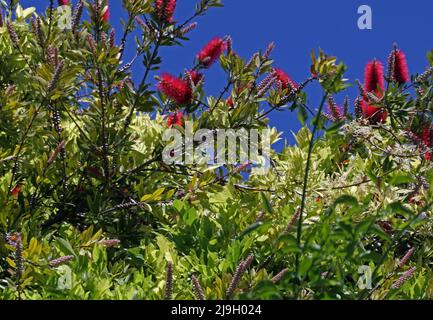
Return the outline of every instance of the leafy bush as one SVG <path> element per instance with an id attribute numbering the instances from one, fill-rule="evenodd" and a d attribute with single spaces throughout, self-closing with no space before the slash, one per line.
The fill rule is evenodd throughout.
<path id="1" fill-rule="evenodd" d="M 304 82 L 297 84 L 271 61 L 273 45 L 245 60 L 235 53 L 230 37 L 213 39 L 197 56 L 193 67 L 178 78 L 158 71 L 161 62 L 160 49 L 185 42 L 198 17 L 221 4 L 219 0 L 201 0 L 191 18 L 182 24 L 172 19 L 176 1 L 123 0 L 128 17 L 118 44 L 115 40 L 107 1 L 79 0 L 74 8 L 71 29 L 62 28 L 63 15 L 51 0 L 45 15 L 39 15 L 31 8 L 23 9 L 18 1 L 1 2 L 0 37 L 0 211 L 0 299 L 416 299 L 433 298 L 432 255 L 432 130 L 433 68 L 409 79 L 404 53 L 395 47 L 388 58 L 388 73 L 384 76 L 380 61 L 373 61 L 366 67 L 366 80 L 352 109 L 347 98 L 340 108 L 334 100 L 351 84 L 344 76 L 346 66 L 322 51 L 312 54 L 311 70 Z M 268 114 L 281 111 L 295 112 L 305 126 L 295 135 L 296 145 L 286 145 L 281 151 L 271 150 L 270 171 L 263 175 L 257 174 L 249 163 L 221 166 L 165 164 L 161 158 L 166 144 L 162 137 L 168 125 L 183 133 L 184 121 L 194 119 L 194 132 L 202 128 L 268 129 Z M 205 96 L 206 70 L 216 63 L 227 75 L 227 83 L 219 96 Z M 124 48 L 134 29 L 140 30 L 134 61 L 123 63 Z M 324 98 L 312 104 L 304 88 L 319 85 Z M 361 287 L 363 266 L 371 269 L 372 287 Z M 135 65 L 140 65 L 141 80 L 136 84 L 130 76 Z M 272 127 L 271 144 L 281 139 L 281 133 Z M 150 77 L 157 71 L 156 81 Z"/>

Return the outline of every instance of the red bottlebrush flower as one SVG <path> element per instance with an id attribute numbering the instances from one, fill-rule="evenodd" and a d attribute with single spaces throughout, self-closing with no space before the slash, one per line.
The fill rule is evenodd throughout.
<path id="1" fill-rule="evenodd" d="M 167 127 L 170 128 L 174 126 L 177 126 L 184 127 L 183 114 L 184 113 L 178 112 L 169 115 L 167 121 Z"/>
<path id="2" fill-rule="evenodd" d="M 365 82 L 364 87 L 367 92 L 375 92 L 378 94 L 382 91 L 384 90 L 384 76 L 383 65 L 380 61 L 374 60 L 370 62 L 366 65 L 365 72 Z"/>
<path id="3" fill-rule="evenodd" d="M 245 90 L 253 88 L 252 87 L 252 82 L 248 82 L 250 83 L 240 85 L 236 90 L 236 95 L 238 95 L 242 94 Z M 231 94 L 226 100 L 226 104 L 230 106 L 232 109 L 235 108 L 234 101 L 233 102 L 233 97 Z M 275 76 L 272 78 L 275 79 Z"/>
<path id="4" fill-rule="evenodd" d="M 383 123 L 386 122 L 388 115 L 387 110 L 386 112 L 383 108 L 379 108 L 371 105 L 364 101 L 363 101 L 361 105 L 361 107 L 364 117 L 369 120 L 373 124 Z"/>
<path id="5" fill-rule="evenodd" d="M 58 1 L 59 5 L 60 6 L 68 5 L 70 4 L 70 0 L 60 0 Z"/>
<path id="6" fill-rule="evenodd" d="M 281 84 L 282 89 L 286 89 L 289 88 L 292 90 L 294 90 L 298 89 L 299 86 L 293 81 L 289 75 L 285 73 L 282 69 L 276 68 L 275 67 L 274 72 L 275 76 L 277 77 L 277 81 Z"/>
<path id="7" fill-rule="evenodd" d="M 196 85 L 204 78 L 203 74 L 200 73 L 194 70 L 192 70 L 188 72 L 189 76 L 190 76 L 192 81 L 194 85 Z"/>
<path id="8" fill-rule="evenodd" d="M 18 185 L 14 187 L 11 191 L 11 195 L 13 196 L 17 196 L 21 191 L 21 187 Z"/>
<path id="9" fill-rule="evenodd" d="M 427 127 L 423 129 L 422 137 L 422 141 L 426 146 L 430 147 L 431 145 L 431 135 L 432 131 L 431 128 Z"/>
<path id="10" fill-rule="evenodd" d="M 433 128 L 430 126 L 428 126 L 423 129 L 422 128 L 421 134 L 418 134 L 412 131 L 408 132 L 412 140 L 418 145 L 420 150 L 423 154 L 424 159 L 428 161 L 432 161 L 433 159 L 433 154 L 430 150 L 433 144 L 433 137 L 432 139 Z"/>
<path id="11" fill-rule="evenodd" d="M 395 61 L 393 78 L 397 83 L 402 84 L 408 82 L 410 78 L 407 64 L 407 60 L 405 55 L 401 50 L 397 49 L 395 51 Z"/>
<path id="12" fill-rule="evenodd" d="M 176 7 L 176 0 L 156 0 L 155 7 L 156 12 L 158 17 L 161 21 L 170 23 L 173 19 L 173 15 Z"/>
<path id="13" fill-rule="evenodd" d="M 161 79 L 157 85 L 158 90 L 160 91 L 175 102 L 180 105 L 190 103 L 192 99 L 192 91 L 187 81 L 179 78 L 174 77 L 168 73 L 164 73 L 161 78 Z"/>
<path id="14" fill-rule="evenodd" d="M 197 60 L 205 67 L 207 68 L 209 67 L 217 60 L 227 47 L 226 41 L 220 38 L 214 38 L 201 50 L 197 56 Z"/>
<path id="15" fill-rule="evenodd" d="M 424 128 L 421 139 L 423 144 L 429 149 L 432 147 L 432 131 L 431 127 L 426 127 L 428 128 Z M 424 156 L 425 160 L 430 161 L 432 161 L 433 158 L 432 153 L 431 151 L 428 151 L 424 153 Z"/>
<path id="16" fill-rule="evenodd" d="M 109 20 L 110 14 L 110 12 L 108 4 L 103 8 L 102 13 L 102 19 L 106 24 Z"/>

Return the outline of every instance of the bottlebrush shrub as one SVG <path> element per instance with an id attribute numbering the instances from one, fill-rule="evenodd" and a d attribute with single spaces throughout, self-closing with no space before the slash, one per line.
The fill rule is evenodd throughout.
<path id="1" fill-rule="evenodd" d="M 235 53 L 236 41 L 227 36 L 213 41 L 191 59 L 192 65 L 180 66 L 178 70 L 158 70 L 163 59 L 159 49 L 185 43 L 197 25 L 195 19 L 221 4 L 219 0 L 200 0 L 187 23 L 171 20 L 174 1 L 162 14 L 154 14 L 164 1 L 123 1 L 128 18 L 123 30 L 114 30 L 110 24 L 116 18 L 102 19 L 107 1 L 70 1 L 73 8 L 72 30 L 59 29 L 57 3 L 52 1 L 45 16 L 12 1 L 13 7 L 3 7 L 0 47 L 0 68 L 0 299 L 268 299 L 272 298 L 335 299 L 433 298 L 430 258 L 432 235 L 432 196 L 431 127 L 433 68 L 408 77 L 404 49 L 393 48 L 386 77 L 378 61 L 368 64 L 365 85 L 360 85 L 359 97 L 342 98 L 353 79 L 345 80 L 345 65 L 323 51 L 313 54 L 310 68 L 306 67 L 304 79 L 291 75 L 290 64 L 279 70 L 272 62 L 273 44 L 244 59 Z M 304 127 L 295 134 L 296 143 L 270 152 L 270 170 L 261 176 L 254 172 L 252 163 L 221 166 L 167 164 L 162 161 L 163 134 L 167 127 L 182 132 L 186 121 L 194 119 L 194 129 L 268 129 L 269 116 L 278 112 L 280 117 L 301 118 Z M 220 67 L 229 79 L 217 96 L 206 95 L 207 84 L 213 81 L 206 69 Z M 360 265 L 372 267 L 372 290 L 358 287 Z M 309 97 L 309 85 L 319 83 L 324 95 L 319 102 Z M 127 61 L 123 51 L 129 42 L 136 43 L 136 59 Z M 377 120 L 365 110 L 365 104 L 388 115 Z M 272 145 L 282 137 L 276 128 L 270 128 Z M 134 29 L 142 35 L 134 42 L 130 34 Z"/>

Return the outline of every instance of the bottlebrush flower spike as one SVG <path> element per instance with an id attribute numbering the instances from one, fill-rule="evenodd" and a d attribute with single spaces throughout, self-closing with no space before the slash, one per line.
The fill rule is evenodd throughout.
<path id="1" fill-rule="evenodd" d="M 199 281 L 194 274 L 193 276 L 192 274 L 191 279 L 193 286 L 193 290 L 198 300 L 206 300 L 203 288 L 202 287 Z"/>
<path id="2" fill-rule="evenodd" d="M 283 277 L 289 270 L 290 269 L 286 268 L 284 269 L 274 276 L 271 280 L 274 284 L 280 281 Z"/>
<path id="3" fill-rule="evenodd" d="M 171 99 L 176 103 L 180 105 L 190 103 L 192 99 L 192 91 L 187 81 L 173 76 L 167 73 L 164 73 L 161 78 L 157 85 L 157 89 Z"/>
<path id="4" fill-rule="evenodd" d="M 194 22 L 190 24 L 189 25 L 182 29 L 180 33 L 183 35 L 185 35 L 195 29 L 198 25 L 198 23 L 196 22 Z"/>
<path id="5" fill-rule="evenodd" d="M 433 144 L 432 134 L 433 132 L 432 127 L 429 126 L 422 129 L 421 134 L 416 133 L 411 131 L 408 132 L 408 135 L 411 139 L 415 143 L 419 146 L 419 148 L 423 155 L 424 159 L 428 161 L 432 161 L 433 160 L 433 156 L 431 148 Z"/>
<path id="6" fill-rule="evenodd" d="M 166 272 L 166 276 L 165 295 L 165 300 L 170 300 L 172 299 L 173 285 L 173 264 L 172 262 L 168 262 L 167 265 Z"/>
<path id="7" fill-rule="evenodd" d="M 155 5 L 155 9 L 159 20 L 160 20 L 167 23 L 171 23 L 173 20 L 173 16 L 176 6 L 176 0 L 156 0 Z"/>
<path id="8" fill-rule="evenodd" d="M 20 191 L 21 193 L 21 187 L 18 185 L 16 186 L 12 189 L 10 193 L 11 193 L 12 196 L 16 196 L 19 195 Z"/>
<path id="9" fill-rule="evenodd" d="M 372 124 L 375 124 L 382 123 L 386 122 L 388 115 L 387 111 L 382 108 L 376 107 L 364 101 L 361 103 L 361 107 L 363 114 L 364 118 L 368 119 Z"/>
<path id="10" fill-rule="evenodd" d="M 83 9 L 84 5 L 82 0 L 80 0 L 77 5 L 74 11 L 72 18 L 71 29 L 74 34 L 76 33 L 78 27 L 83 11 Z"/>
<path id="11" fill-rule="evenodd" d="M 400 278 L 391 286 L 391 289 L 398 289 L 406 282 L 411 278 L 416 270 L 416 267 L 413 267 L 408 270 L 409 271 L 404 272 Z"/>
<path id="12" fill-rule="evenodd" d="M 272 86 L 278 79 L 277 75 L 275 71 L 273 71 L 268 74 L 265 79 L 263 79 L 259 85 L 257 87 L 257 97 L 262 97 Z"/>
<path id="13" fill-rule="evenodd" d="M 202 65 L 207 68 L 209 67 L 217 60 L 227 47 L 226 41 L 220 38 L 214 38 L 198 53 L 197 58 L 198 62 Z"/>
<path id="14" fill-rule="evenodd" d="M 102 14 L 101 14 L 103 22 L 108 23 L 110 15 L 110 11 L 108 3 L 106 4 L 108 5 L 105 5 L 102 11 Z"/>
<path id="15" fill-rule="evenodd" d="M 12 24 L 8 21 L 6 23 L 7 29 L 10 39 L 12 43 L 15 48 L 19 48 L 19 41 L 18 36 Z"/>
<path id="16" fill-rule="evenodd" d="M 177 113 L 171 114 L 169 115 L 167 121 L 167 127 L 170 128 L 174 126 L 177 126 L 184 127 L 184 123 L 183 119 L 184 117 L 183 113 L 179 112 L 175 112 Z"/>
<path id="17" fill-rule="evenodd" d="M 59 0 L 59 2 L 58 0 L 59 6 L 63 6 L 68 5 L 70 4 L 70 0 Z"/>
<path id="18" fill-rule="evenodd" d="M 384 75 L 383 66 L 381 62 L 377 60 L 373 60 L 366 65 L 365 72 L 365 82 L 364 87 L 367 92 L 374 92 L 379 93 L 384 90 Z"/>
<path id="19" fill-rule="evenodd" d="M 392 78 L 399 84 L 403 84 L 409 81 L 410 79 L 409 73 L 406 56 L 405 55 L 400 49 L 395 49 L 394 51 L 395 59 L 394 70 Z"/>
<path id="20" fill-rule="evenodd" d="M 234 102 L 232 96 L 229 96 L 226 101 L 226 104 L 232 108 L 234 108 Z"/>
<path id="21" fill-rule="evenodd" d="M 343 111 L 341 107 L 336 104 L 332 96 L 330 94 L 328 97 L 328 104 L 327 108 L 329 113 L 329 118 L 333 120 L 331 121 L 340 121 L 345 119 L 344 111 Z"/>
<path id="22" fill-rule="evenodd" d="M 299 86 L 293 81 L 289 75 L 285 73 L 282 69 L 276 68 L 275 67 L 274 72 L 277 78 L 277 81 L 281 84 L 281 88 L 284 89 L 290 88 L 292 90 L 297 90 Z"/>
<path id="23" fill-rule="evenodd" d="M 246 270 L 245 265 L 245 261 L 242 260 L 239 264 L 232 278 L 232 280 L 226 292 L 226 299 L 229 299 L 233 294 L 238 286 L 241 279 Z"/>

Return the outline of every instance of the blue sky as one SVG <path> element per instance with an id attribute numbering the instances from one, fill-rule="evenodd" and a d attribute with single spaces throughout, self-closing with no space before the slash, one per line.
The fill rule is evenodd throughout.
<path id="1" fill-rule="evenodd" d="M 395 0 L 390 1 L 378 0 L 326 0 L 304 0 L 300 1 L 288 0 L 223 0 L 225 7 L 213 9 L 205 16 L 198 19 L 199 27 L 190 34 L 190 41 L 184 43 L 184 47 L 167 48 L 162 51 L 163 61 L 161 71 L 177 73 L 192 65 L 194 57 L 204 44 L 214 36 L 232 35 L 234 50 L 243 57 L 249 57 L 257 50 L 266 47 L 269 42 L 274 41 L 277 45 L 273 55 L 276 64 L 292 76 L 299 83 L 309 76 L 310 51 L 320 48 L 336 56 L 348 65 L 347 77 L 352 81 L 358 78 L 362 81 L 364 64 L 375 57 L 385 62 L 394 41 L 406 52 L 411 73 L 420 73 L 429 65 L 425 54 L 433 48 L 430 39 L 433 29 L 433 21 L 430 16 L 433 11 L 433 0 L 415 0 L 411 1 Z M 271 115 L 271 124 L 286 133 L 285 137 L 292 141 L 290 130 L 296 131 L 301 127 L 295 114 L 284 112 Z M 206 73 L 206 89 L 211 94 L 218 94 L 225 82 L 224 73 L 215 66 Z M 358 7 L 364 4 L 370 5 L 373 13 L 373 30 L 359 30 L 357 24 L 358 16 Z M 193 13 L 197 0 L 178 0 L 175 20 L 182 21 Z M 110 0 L 111 10 L 111 21 L 120 38 L 120 18 L 125 18 L 126 14 L 121 9 L 121 0 Z M 49 0 L 20 0 L 24 7 L 35 6 L 40 10 L 48 4 Z M 318 88 L 309 88 L 310 107 L 316 108 L 320 98 Z M 134 55 L 132 42 L 124 57 L 126 61 Z M 134 77 L 139 79 L 142 69 L 138 64 L 134 70 Z M 354 88 L 348 91 L 352 102 L 358 92 Z M 337 97 L 337 102 L 342 102 L 343 97 Z"/>

